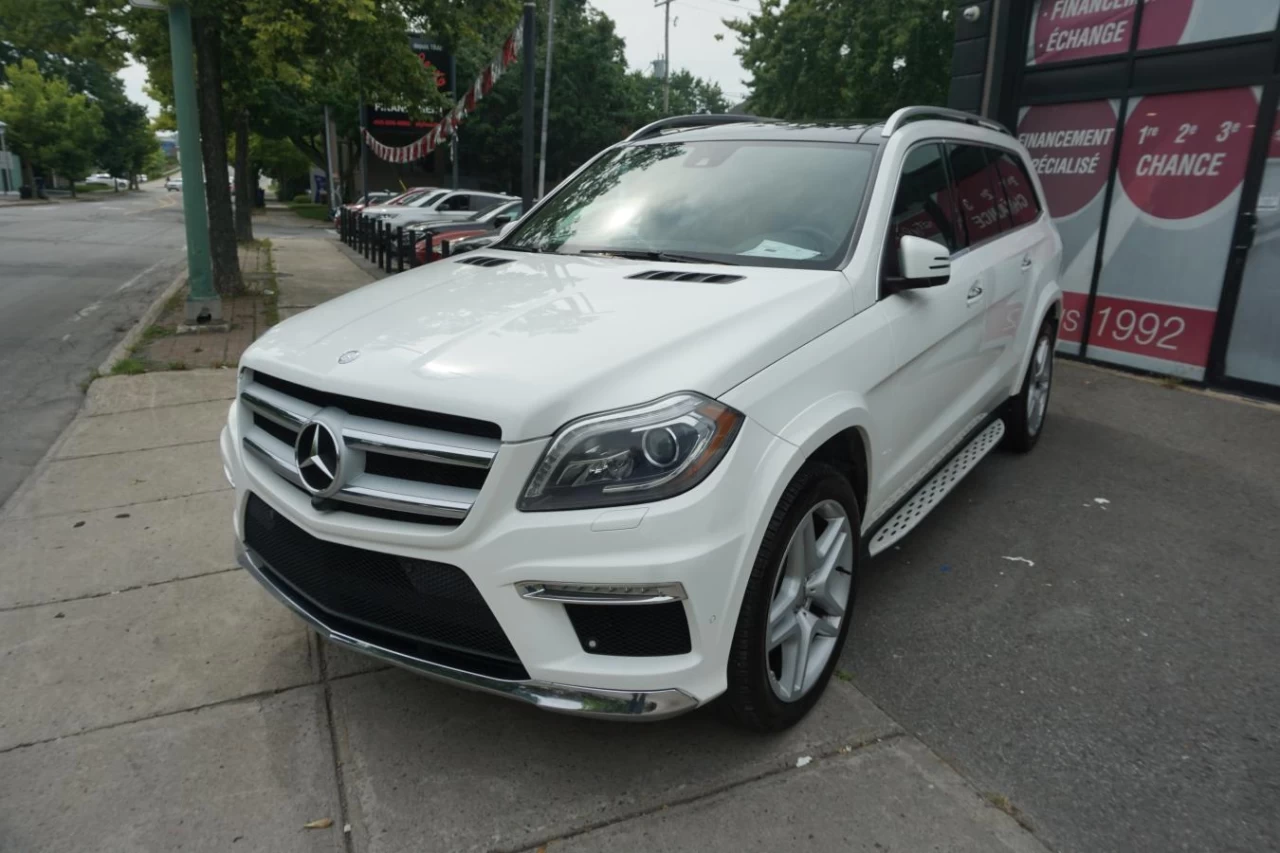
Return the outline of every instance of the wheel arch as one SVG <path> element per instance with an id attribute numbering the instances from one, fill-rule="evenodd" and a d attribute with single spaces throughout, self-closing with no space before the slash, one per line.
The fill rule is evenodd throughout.
<path id="1" fill-rule="evenodd" d="M 1044 289 L 1037 303 L 1035 311 L 1032 315 L 1036 318 L 1035 324 L 1030 327 L 1030 333 L 1019 362 L 1018 370 L 1014 373 L 1012 385 L 1008 395 L 1013 396 L 1019 392 L 1034 350 L 1039 331 L 1046 320 L 1051 320 L 1056 328 L 1061 321 L 1063 297 L 1060 288 L 1055 284 Z"/>

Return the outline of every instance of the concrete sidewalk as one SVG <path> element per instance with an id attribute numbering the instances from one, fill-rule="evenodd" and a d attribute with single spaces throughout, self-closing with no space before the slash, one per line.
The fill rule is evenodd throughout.
<path id="1" fill-rule="evenodd" d="M 84 408 L 31 479 L 0 512 L 0 697 L 0 851 L 248 851 L 697 850 L 862 850 L 1043 851 L 1041 845 L 843 679 L 837 679 L 809 719 L 783 735 L 763 737 L 728 728 L 709 710 L 655 725 L 622 725 L 558 716 L 431 682 L 324 645 L 233 564 L 230 545 L 233 496 L 222 474 L 215 441 L 236 388 L 234 369 L 107 377 L 92 384 Z M 329 241 L 299 238 L 275 243 L 283 316 L 368 281 Z"/>

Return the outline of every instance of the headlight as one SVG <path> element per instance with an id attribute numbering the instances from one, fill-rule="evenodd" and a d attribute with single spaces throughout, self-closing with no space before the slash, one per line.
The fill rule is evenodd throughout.
<path id="1" fill-rule="evenodd" d="M 720 403 L 693 392 L 683 392 L 637 407 L 590 416 L 570 423 L 558 432 L 531 477 L 517 507 L 523 511 L 564 510 L 640 503 L 666 499 L 691 489 L 708 476 L 728 450 L 744 419 L 742 414 Z"/>

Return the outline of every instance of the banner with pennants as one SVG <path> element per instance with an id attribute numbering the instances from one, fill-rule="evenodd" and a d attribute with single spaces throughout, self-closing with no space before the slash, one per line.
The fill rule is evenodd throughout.
<path id="1" fill-rule="evenodd" d="M 441 120 L 431 132 L 412 143 L 404 146 L 391 146 L 378 142 L 366 128 L 364 135 L 370 151 L 379 158 L 394 163 L 410 163 L 427 156 L 451 136 L 467 115 L 475 111 L 476 103 L 489 93 L 506 70 L 516 62 L 522 46 L 523 28 L 519 24 L 507 38 L 499 55 L 485 67 L 469 89 L 463 93 L 455 107 Z"/>

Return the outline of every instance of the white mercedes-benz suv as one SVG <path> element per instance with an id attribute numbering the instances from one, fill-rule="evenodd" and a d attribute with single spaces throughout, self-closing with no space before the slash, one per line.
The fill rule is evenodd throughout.
<path id="1" fill-rule="evenodd" d="M 798 721 L 822 695 L 851 627 L 858 568 L 902 537 L 994 446 L 1030 450 L 1045 424 L 1058 319 L 1061 244 L 1024 148 L 997 124 L 970 115 L 916 106 L 875 125 L 803 125 L 732 116 L 690 116 L 658 121 L 596 156 L 486 249 L 419 268 L 352 292 L 275 326 L 245 353 L 220 449 L 237 496 L 234 522 L 240 564 L 328 640 L 436 678 L 567 713 L 657 719 L 718 700 L 733 718 L 755 729 L 777 730 Z"/>

